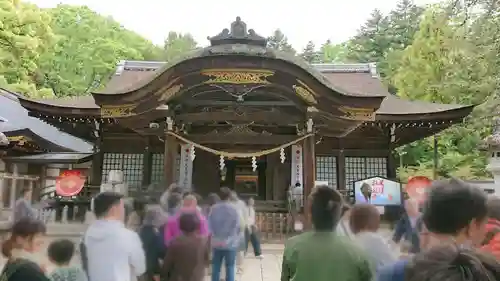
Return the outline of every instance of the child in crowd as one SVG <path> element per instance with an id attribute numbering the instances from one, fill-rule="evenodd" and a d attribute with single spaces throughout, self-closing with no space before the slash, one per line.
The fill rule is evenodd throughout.
<path id="1" fill-rule="evenodd" d="M 53 242 L 49 245 L 48 250 L 48 255 L 49 259 L 57 268 L 51 272 L 49 276 L 50 280 L 55 281 L 87 281 L 87 277 L 85 273 L 80 267 L 70 266 L 70 263 L 75 251 L 75 246 L 73 242 L 67 239 L 61 239 Z"/>

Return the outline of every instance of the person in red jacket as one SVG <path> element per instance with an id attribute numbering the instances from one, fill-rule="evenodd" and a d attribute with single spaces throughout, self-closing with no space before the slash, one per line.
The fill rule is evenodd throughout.
<path id="1" fill-rule="evenodd" d="M 495 196 L 491 196 L 488 200 L 488 216 L 489 218 L 486 227 L 486 234 L 482 244 L 482 250 L 489 252 L 499 259 L 500 259 L 500 198 Z"/>

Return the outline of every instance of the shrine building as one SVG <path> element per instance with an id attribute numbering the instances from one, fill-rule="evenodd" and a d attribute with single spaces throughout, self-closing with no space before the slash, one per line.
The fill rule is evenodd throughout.
<path id="1" fill-rule="evenodd" d="M 450 105 L 406 100 L 390 93 L 381 81 L 374 63 L 346 64 L 309 64 L 295 56 L 268 48 L 266 38 L 259 36 L 238 17 L 230 28 L 211 38 L 209 47 L 196 49 L 173 61 L 167 62 L 135 61 L 121 61 L 104 89 L 91 95 L 51 100 L 33 100 L 19 97 L 19 102 L 30 114 L 72 135 L 94 143 L 95 154 L 92 160 L 90 185 L 101 185 L 110 170 L 122 170 L 131 194 L 155 194 L 164 190 L 167 185 L 176 182 L 203 195 L 216 191 L 225 184 L 242 194 L 255 196 L 259 200 L 279 204 L 285 200 L 287 187 L 298 182 L 302 182 L 306 195 L 318 180 L 340 190 L 351 189 L 354 181 L 374 176 L 396 178 L 396 164 L 392 153 L 395 148 L 432 135 L 462 121 L 472 110 L 473 106 Z"/>
<path id="2" fill-rule="evenodd" d="M 47 197 L 54 193 L 56 179 L 62 170 L 73 168 L 87 170 L 93 155 L 93 145 L 90 143 L 64 132 L 34 117 L 30 117 L 27 110 L 20 105 L 18 95 L 0 88 L 0 131 L 7 140 L 6 145 L 0 147 L 0 209 L 12 207 L 17 198 L 21 195 L 21 190 L 29 186 L 33 192 L 32 197 L 36 200 L 40 197 Z"/>

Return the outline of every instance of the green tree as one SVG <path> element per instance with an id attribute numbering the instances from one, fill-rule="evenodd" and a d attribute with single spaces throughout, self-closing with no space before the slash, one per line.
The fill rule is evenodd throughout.
<path id="1" fill-rule="evenodd" d="M 50 45 L 53 35 L 49 25 L 50 19 L 49 15 L 34 5 L 19 1 L 11 0 L 0 0 L 0 86 L 33 97 L 51 96 L 50 90 L 36 87 L 36 71 L 38 67 L 39 59 L 39 54 L 45 51 L 46 47 Z"/>
<path id="2" fill-rule="evenodd" d="M 46 10 L 52 17 L 51 26 L 57 36 L 57 41 L 46 52 L 42 53 L 38 72 L 38 76 L 42 78 L 39 82 L 39 86 L 51 88 L 57 96 L 84 95 L 95 89 L 104 85 L 115 69 L 118 62 L 125 59 L 137 60 L 152 59 L 159 59 L 162 50 L 135 33 L 125 29 L 117 22 L 111 18 L 102 16 L 84 6 L 59 5 L 55 8 Z"/>
<path id="3" fill-rule="evenodd" d="M 419 30 L 415 35 L 413 43 L 402 52 L 399 67 L 391 79 L 398 90 L 398 94 L 409 99 L 443 103 L 478 104 L 486 100 L 491 93 L 495 91 L 496 81 L 492 80 L 491 69 L 483 54 L 477 52 L 477 47 L 467 38 L 468 27 L 452 24 L 457 20 L 438 5 L 428 9 L 424 14 Z M 439 135 L 439 148 L 440 162 L 439 173 L 444 176 L 459 175 L 468 178 L 477 178 L 486 175 L 485 166 L 486 156 L 477 149 L 482 138 L 486 135 L 488 130 L 484 122 L 484 111 L 479 107 L 472 115 L 463 126 L 454 126 Z M 430 139 L 413 143 L 405 148 L 407 155 L 418 152 L 417 165 L 429 168 L 432 164 L 431 155 L 432 147 Z"/>
<path id="4" fill-rule="evenodd" d="M 167 62 L 178 57 L 187 52 L 197 48 L 197 44 L 192 35 L 188 33 L 184 34 L 173 31 L 169 32 L 164 44 L 164 58 Z"/>
<path id="5" fill-rule="evenodd" d="M 278 29 L 273 32 L 273 35 L 269 36 L 268 39 L 268 48 L 270 48 L 288 53 L 294 55 L 296 54 L 296 50 L 288 43 L 288 39 L 287 38 L 280 29 Z"/>
<path id="6" fill-rule="evenodd" d="M 313 41 L 309 41 L 304 49 L 300 55 L 303 59 L 309 63 L 316 63 L 320 62 L 320 55 L 316 50 L 315 45 Z"/>
<path id="7" fill-rule="evenodd" d="M 371 13 L 371 17 L 367 21 L 360 29 L 357 34 L 353 39 L 349 41 L 348 48 L 348 58 L 360 62 L 380 62 L 384 60 L 391 46 L 391 38 L 387 36 L 389 27 L 389 18 L 383 15 L 381 11 L 376 9 Z"/>
<path id="8" fill-rule="evenodd" d="M 343 63 L 348 62 L 347 55 L 348 50 L 346 45 L 345 43 L 341 44 L 332 44 L 330 40 L 327 40 L 321 47 L 319 51 L 319 53 L 320 59 L 319 57 L 320 62 L 325 63 Z"/>

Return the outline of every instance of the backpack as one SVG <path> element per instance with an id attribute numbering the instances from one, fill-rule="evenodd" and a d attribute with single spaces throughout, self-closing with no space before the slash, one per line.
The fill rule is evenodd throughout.
<path id="1" fill-rule="evenodd" d="M 489 244 L 494 237 L 498 234 L 500 233 L 500 227 L 494 227 L 494 228 L 487 232 L 485 236 L 484 240 L 483 240 L 481 245 L 484 245 L 482 246 Z"/>
<path id="2" fill-rule="evenodd" d="M 0 281 L 8 281 L 12 275 L 18 271 L 23 269 L 26 265 L 30 263 L 30 262 L 23 259 L 20 259 L 13 261 L 6 264 L 1 274 L 0 275 Z"/>

